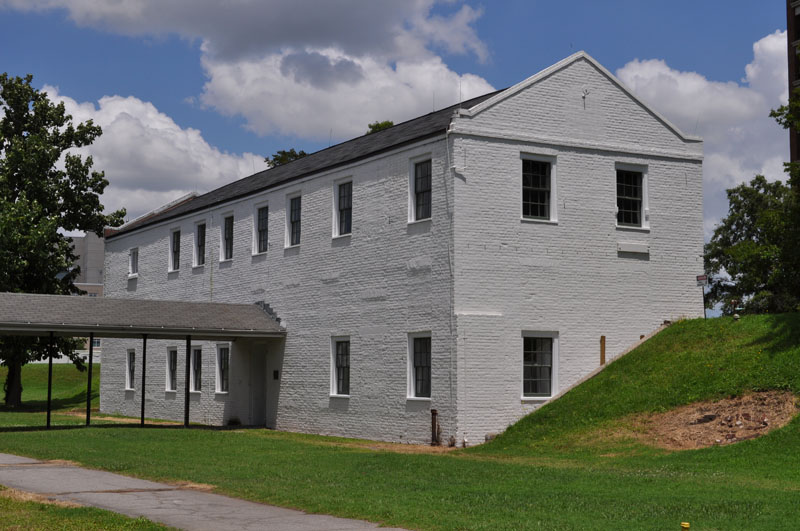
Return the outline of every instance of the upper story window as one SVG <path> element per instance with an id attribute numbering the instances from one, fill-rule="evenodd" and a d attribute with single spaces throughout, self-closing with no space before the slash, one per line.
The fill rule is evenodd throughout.
<path id="1" fill-rule="evenodd" d="M 256 253 L 262 253 L 267 252 L 268 246 L 268 222 L 269 210 L 267 206 L 264 206 L 257 209 L 256 214 Z"/>
<path id="2" fill-rule="evenodd" d="M 170 258 L 170 264 L 169 271 L 178 271 L 180 268 L 180 238 L 181 234 L 180 230 L 175 230 L 171 233 Z"/>
<path id="3" fill-rule="evenodd" d="M 335 204 L 336 217 L 335 236 L 349 235 L 352 230 L 352 182 L 339 183 L 336 187 L 336 206 Z"/>
<path id="4" fill-rule="evenodd" d="M 299 245 L 301 240 L 301 196 L 297 196 L 290 199 L 289 226 L 289 245 L 292 246 Z"/>
<path id="5" fill-rule="evenodd" d="M 224 218 L 222 236 L 222 260 L 231 260 L 233 257 L 233 238 L 234 216 L 228 216 Z"/>
<path id="6" fill-rule="evenodd" d="M 617 225 L 624 227 L 641 227 L 646 228 L 648 224 L 648 215 L 646 191 L 646 172 L 617 167 L 616 173 L 617 205 Z"/>
<path id="7" fill-rule="evenodd" d="M 138 275 L 138 248 L 131 248 L 129 251 L 129 260 L 128 275 L 133 276 Z"/>
<path id="8" fill-rule="evenodd" d="M 409 336 L 409 398 L 431 398 L 431 337 L 427 334 L 423 335 L 416 334 Z"/>
<path id="9" fill-rule="evenodd" d="M 194 266 L 201 266 L 205 264 L 206 248 L 206 223 L 200 223 L 196 225 L 195 232 L 195 249 Z"/>
<path id="10" fill-rule="evenodd" d="M 414 163 L 413 195 L 414 203 L 413 202 L 414 209 L 412 219 L 414 221 L 422 220 L 431 218 L 431 207 L 432 161 L 430 160 Z"/>
<path id="11" fill-rule="evenodd" d="M 536 160 L 522 159 L 522 212 L 523 218 L 549 220 L 550 216 L 551 194 L 551 162 Z"/>

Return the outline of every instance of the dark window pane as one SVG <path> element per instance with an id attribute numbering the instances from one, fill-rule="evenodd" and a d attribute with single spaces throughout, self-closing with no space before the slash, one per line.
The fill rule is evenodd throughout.
<path id="1" fill-rule="evenodd" d="M 178 270 L 180 267 L 180 231 L 174 231 L 172 234 L 172 270 Z"/>
<path id="2" fill-rule="evenodd" d="M 129 382 L 128 388 L 134 388 L 135 376 L 135 352 L 128 352 L 128 376 Z"/>
<path id="3" fill-rule="evenodd" d="M 352 183 L 344 183 L 339 185 L 338 201 L 339 213 L 339 235 L 351 234 L 352 199 Z"/>
<path id="4" fill-rule="evenodd" d="M 227 260 L 232 259 L 233 255 L 233 230 L 234 220 L 233 216 L 229 216 L 224 219 L 224 232 L 223 236 L 224 250 L 224 259 Z"/>
<path id="5" fill-rule="evenodd" d="M 205 261 L 205 254 L 206 232 L 206 224 L 198 224 L 197 227 L 197 265 L 204 265 Z"/>
<path id="6" fill-rule="evenodd" d="M 262 207 L 258 209 L 257 216 L 257 252 L 260 253 L 266 252 L 268 247 L 268 207 Z"/>
<path id="7" fill-rule="evenodd" d="M 228 392 L 229 388 L 229 349 L 226 347 L 220 349 L 220 358 L 219 362 L 220 370 L 220 391 L 224 392 Z"/>
<path id="8" fill-rule="evenodd" d="M 525 337 L 523 349 L 523 396 L 550 396 L 552 391 L 552 360 L 553 338 Z"/>
<path id="9" fill-rule="evenodd" d="M 201 351 L 200 349 L 195 349 L 193 352 L 192 366 L 193 376 L 193 391 L 201 391 L 201 372 L 202 368 Z"/>
<path id="10" fill-rule="evenodd" d="M 172 350 L 168 352 L 169 386 L 169 390 L 173 391 L 177 389 L 177 350 Z"/>
<path id="11" fill-rule="evenodd" d="M 349 384 L 350 365 L 349 360 L 350 341 L 336 341 L 336 370 L 337 384 L 336 393 L 342 395 L 348 395 L 350 391 Z"/>
<path id="12" fill-rule="evenodd" d="M 638 226 L 642 225 L 643 174 L 639 172 L 617 170 L 617 199 L 618 217 L 617 221 L 618 225 Z"/>
<path id="13" fill-rule="evenodd" d="M 551 191 L 550 186 L 551 166 L 549 162 L 530 160 L 523 160 L 522 207 L 522 213 L 524 218 L 543 219 L 550 219 L 550 201 Z"/>
<path id="14" fill-rule="evenodd" d="M 414 190 L 415 194 L 415 220 L 427 219 L 431 217 L 431 189 L 432 165 L 431 160 L 415 164 L 415 177 L 414 182 L 415 186 Z"/>
<path id="15" fill-rule="evenodd" d="M 301 197 L 298 196 L 291 199 L 290 204 L 290 245 L 299 245 L 301 240 Z"/>
<path id="16" fill-rule="evenodd" d="M 431 397 L 431 337 L 413 338 L 414 383 L 414 396 L 419 397 Z"/>

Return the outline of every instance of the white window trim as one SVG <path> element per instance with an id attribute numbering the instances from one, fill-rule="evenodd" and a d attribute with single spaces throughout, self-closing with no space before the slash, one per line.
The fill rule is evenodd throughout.
<path id="1" fill-rule="evenodd" d="M 252 214 L 252 229 L 251 252 L 251 256 L 258 256 L 267 254 L 272 242 L 269 236 L 269 228 L 271 224 L 269 219 L 271 214 L 268 201 L 261 201 L 253 205 Z M 258 211 L 263 207 L 268 207 L 267 218 L 268 216 L 267 231 L 267 250 L 259 252 L 258 249 Z"/>
<path id="2" fill-rule="evenodd" d="M 169 392 L 173 393 L 177 392 L 177 383 L 178 367 L 177 358 L 178 348 L 175 346 L 168 346 L 166 350 L 167 352 L 165 367 L 165 392 Z M 169 389 L 170 380 L 169 361 L 169 355 L 171 351 L 176 351 L 176 389 Z"/>
<path id="3" fill-rule="evenodd" d="M 285 199 L 285 237 L 284 248 L 287 249 L 300 247 L 302 240 L 302 229 L 303 211 L 304 207 L 302 199 L 303 195 L 301 190 L 297 190 L 286 194 Z M 301 224 L 301 243 L 291 245 L 291 200 L 297 197 L 301 197 L 301 216 L 300 220 Z"/>
<path id="4" fill-rule="evenodd" d="M 520 218 L 522 222 L 529 223 L 558 224 L 558 215 L 557 211 L 558 201 L 557 170 L 557 157 L 554 155 L 546 155 L 535 153 L 529 153 L 525 152 L 520 154 L 520 160 L 518 177 Z M 530 160 L 550 163 L 550 215 L 549 219 L 540 219 L 523 217 L 523 185 L 522 160 Z"/>
<path id="5" fill-rule="evenodd" d="M 352 193 L 354 192 L 352 175 L 335 181 L 334 180 L 332 189 L 333 200 L 332 239 L 341 238 L 347 238 L 352 236 L 352 205 L 351 208 L 351 232 L 344 234 L 340 234 L 339 231 L 339 186 L 344 184 L 351 183 L 351 205 L 352 203 Z"/>
<path id="6" fill-rule="evenodd" d="M 203 268 L 208 260 L 209 224 L 206 219 L 196 220 L 193 227 L 194 229 L 192 240 L 193 244 L 192 258 L 193 256 L 192 267 L 195 268 Z M 199 263 L 198 225 L 205 225 L 205 249 L 204 264 Z"/>
<path id="7" fill-rule="evenodd" d="M 433 363 L 433 344 L 431 331 L 408 332 L 407 347 L 407 392 L 406 401 L 413 401 L 430 402 L 432 397 L 421 397 L 415 396 L 414 352 L 413 347 L 413 339 L 425 337 L 431 338 L 431 396 L 433 393 L 433 373 L 432 369 Z"/>
<path id="8" fill-rule="evenodd" d="M 174 235 L 176 232 L 181 233 L 180 238 L 182 241 L 183 235 L 180 227 L 175 227 L 169 230 L 169 242 L 168 271 L 169 273 L 178 272 L 180 268 L 175 269 L 173 261 L 173 255 Z M 178 249 L 179 255 L 179 261 L 180 259 L 180 248 Z"/>
<path id="9" fill-rule="evenodd" d="M 433 216 L 433 192 L 434 172 L 433 157 L 431 151 L 423 154 L 409 158 L 408 181 L 408 224 L 427 223 L 431 223 Z M 415 164 L 431 160 L 431 216 L 421 220 L 416 219 L 416 201 L 415 178 Z"/>
<path id="10" fill-rule="evenodd" d="M 202 394 L 202 378 L 201 381 L 201 390 L 195 390 L 195 384 L 194 369 L 195 367 L 194 354 L 196 350 L 200 350 L 201 362 L 201 376 L 203 367 L 202 365 L 203 353 L 203 349 L 201 345 L 191 345 L 190 350 L 190 380 L 189 384 L 190 394 Z"/>
<path id="11" fill-rule="evenodd" d="M 139 262 L 139 247 L 134 247 L 129 249 L 128 272 L 128 279 L 138 278 Z M 133 271 L 133 256 L 135 252 L 136 258 L 136 272 Z"/>
<path id="12" fill-rule="evenodd" d="M 351 341 L 350 336 L 331 336 L 330 349 L 331 353 L 330 360 L 330 391 L 329 396 L 332 398 L 349 398 L 351 394 L 338 394 L 337 391 L 336 357 L 336 343 L 340 341 Z M 352 354 L 352 347 L 351 352 Z"/>
<path id="13" fill-rule="evenodd" d="M 634 164 L 630 163 L 616 162 L 614 169 L 614 218 L 616 229 L 623 230 L 646 232 L 650 232 L 650 225 L 649 220 L 650 216 L 649 201 L 648 165 L 644 164 Z M 641 226 L 619 225 L 617 221 L 618 208 L 617 205 L 616 174 L 617 170 L 637 172 L 642 173 L 642 195 L 641 218 L 642 222 Z"/>
<path id="14" fill-rule="evenodd" d="M 235 241 L 235 233 L 236 219 L 233 211 L 223 212 L 220 216 L 219 229 L 219 248 L 218 257 L 220 263 L 233 261 L 233 256 L 230 258 L 225 258 L 225 222 L 226 218 L 231 217 L 233 218 L 233 238 Z"/>
<path id="15" fill-rule="evenodd" d="M 136 354 L 135 349 L 129 349 L 126 351 L 125 366 L 125 391 L 135 391 L 135 386 L 134 388 L 135 382 L 131 382 L 131 368 L 130 364 L 131 362 L 131 358 L 130 356 L 132 352 L 134 356 L 134 371 L 135 369 L 135 358 Z"/>
<path id="16" fill-rule="evenodd" d="M 231 343 L 218 343 L 216 347 L 215 374 L 215 394 L 224 395 L 229 394 L 231 380 L 230 376 L 232 356 Z M 221 367 L 220 363 L 221 357 L 221 348 L 228 348 L 228 385 L 229 391 L 221 391 Z"/>
<path id="17" fill-rule="evenodd" d="M 520 375 L 519 379 L 520 391 L 520 397 L 523 402 L 541 402 L 549 400 L 558 394 L 559 342 L 559 331 L 524 330 L 521 335 L 519 350 Z M 524 337 L 543 338 L 549 338 L 553 339 L 553 346 L 551 376 L 551 394 L 548 396 L 524 396 Z"/>

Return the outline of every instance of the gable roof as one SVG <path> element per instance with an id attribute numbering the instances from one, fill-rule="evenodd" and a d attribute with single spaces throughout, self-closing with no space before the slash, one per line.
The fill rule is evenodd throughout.
<path id="1" fill-rule="evenodd" d="M 586 60 L 604 75 L 613 83 L 648 112 L 684 141 L 693 142 L 702 142 L 702 137 L 684 134 L 679 128 L 635 95 L 633 91 L 585 51 L 579 51 L 513 86 L 498 92 L 480 102 L 471 108 L 460 111 L 461 115 L 474 116 L 562 69 L 579 60 Z"/>
<path id="2" fill-rule="evenodd" d="M 253 174 L 206 193 L 176 204 L 167 209 L 140 217 L 116 229 L 106 230 L 106 237 L 110 239 L 123 234 L 170 219 L 212 207 L 222 203 L 246 196 L 323 171 L 332 169 L 356 161 L 423 139 L 444 133 L 449 126 L 454 112 L 460 108 L 471 108 L 502 91 L 495 91 L 396 125 L 379 132 L 361 136 L 313 153 L 295 161 Z"/>

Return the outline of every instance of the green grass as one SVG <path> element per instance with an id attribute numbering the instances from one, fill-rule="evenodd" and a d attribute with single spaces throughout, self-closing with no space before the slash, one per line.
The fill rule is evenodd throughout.
<path id="1" fill-rule="evenodd" d="M 764 437 L 731 445 L 692 451 L 672 452 L 648 447 L 633 439 L 603 438 L 596 433 L 621 424 L 631 414 L 666 410 L 678 405 L 765 389 L 786 389 L 800 393 L 800 315 L 746 317 L 737 323 L 729 319 L 696 320 L 677 323 L 592 379 L 513 426 L 490 444 L 445 455 L 403 454 L 370 450 L 357 441 L 259 430 L 182 429 L 169 427 L 101 426 L 85 429 L 18 431 L 0 429 L 0 451 L 48 459 L 70 459 L 94 467 L 157 480 L 185 480 L 215 485 L 220 492 L 258 501 L 348 517 L 363 518 L 396 526 L 425 529 L 678 529 L 681 521 L 689 521 L 695 529 L 795 529 L 800 507 L 800 423 L 797 419 Z"/>
<path id="2" fill-rule="evenodd" d="M 143 518 L 132 519 L 118 514 L 94 508 L 82 507 L 77 508 L 60 506 L 30 501 L 21 501 L 2 496 L 4 488 L 0 487 L 0 529 L 5 530 L 50 530 L 54 529 L 73 530 L 163 530 L 168 528 L 153 523 Z"/>

